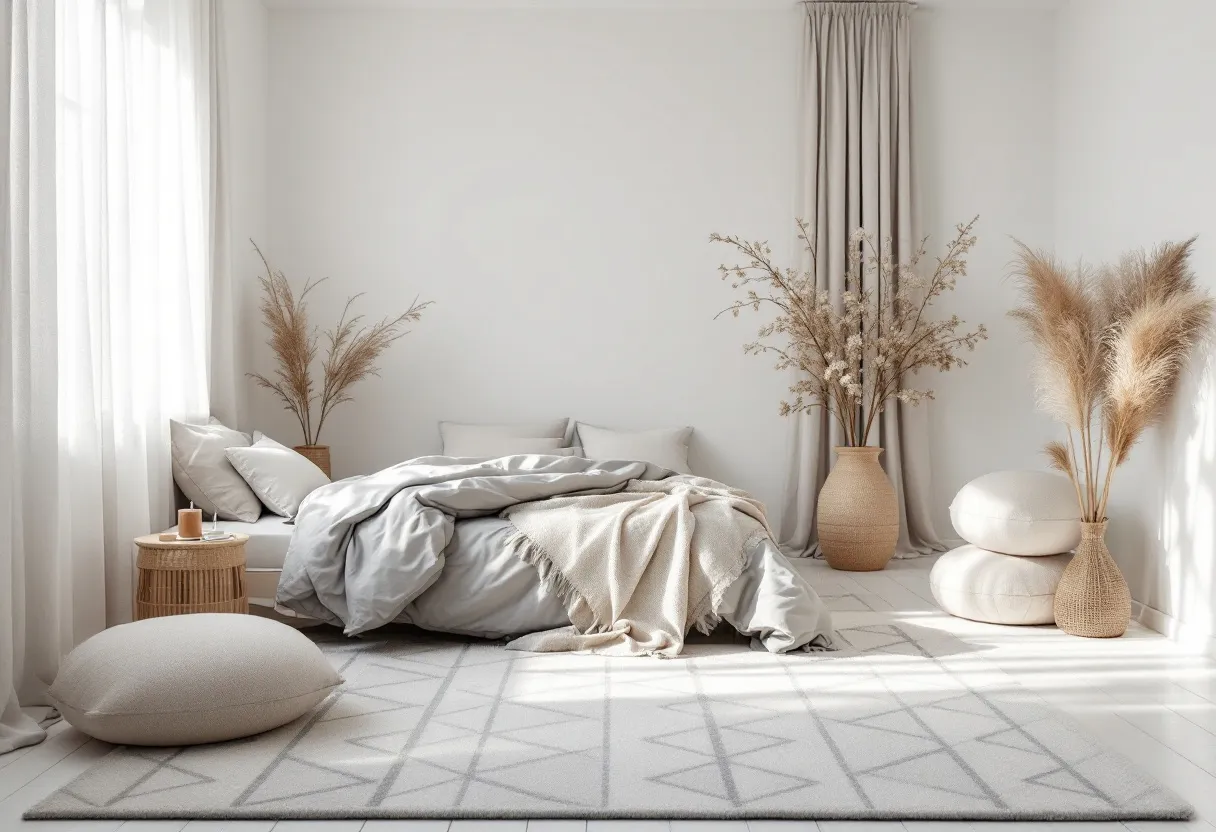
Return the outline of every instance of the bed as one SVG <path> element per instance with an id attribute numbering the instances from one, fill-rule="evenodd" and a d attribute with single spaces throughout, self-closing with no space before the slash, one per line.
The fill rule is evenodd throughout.
<path id="1" fill-rule="evenodd" d="M 275 515 L 264 515 L 256 522 L 219 521 L 218 528 L 247 535 L 247 575 L 250 601 L 285 614 L 326 621 L 354 635 L 390 622 L 409 624 L 434 631 L 494 639 L 568 628 L 572 620 L 569 599 L 519 547 L 519 522 L 502 503 L 519 508 L 563 499 L 559 496 L 572 488 L 576 495 L 565 499 L 576 508 L 587 493 L 614 491 L 620 484 L 708 483 L 697 478 L 665 477 L 665 472 L 643 463 L 597 463 L 570 457 L 521 456 L 479 463 L 442 458 L 415 459 L 375 474 L 323 487 L 302 509 L 296 523 Z M 716 598 L 707 621 L 724 621 L 753 640 L 754 646 L 774 652 L 822 648 L 832 643 L 831 618 L 814 591 L 765 534 L 752 536 L 742 551 L 742 566 Z M 390 611 L 377 618 L 366 609 L 378 606 Z M 584 477 L 596 477 L 589 490 Z"/>
<path id="2" fill-rule="evenodd" d="M 566 645 L 590 634 L 620 638 L 629 654 L 677 655 L 689 628 L 707 629 L 723 619 L 769 652 L 826 648 L 834 642 L 830 618 L 820 598 L 774 544 L 760 505 L 746 494 L 711 481 L 645 463 L 540 455 L 519 455 L 487 460 L 427 456 L 320 488 L 301 505 L 275 596 L 276 608 L 332 624 L 352 637 L 389 623 L 409 623 L 426 629 L 491 638 L 575 628 Z"/>
<path id="3" fill-rule="evenodd" d="M 630 655 L 677 655 L 691 629 L 706 631 L 724 620 L 752 639 L 753 646 L 774 652 L 832 648 L 834 636 L 828 612 L 814 591 L 776 547 L 762 506 L 746 493 L 690 473 L 687 458 L 690 428 L 624 432 L 578 425 L 582 447 L 568 447 L 567 420 L 524 426 L 441 425 L 445 454 L 409 460 L 372 473 L 301 490 L 289 520 L 278 499 L 293 482 L 278 470 L 239 470 L 253 490 L 245 520 L 220 520 L 218 529 L 245 535 L 249 602 L 283 614 L 333 624 L 350 637 L 396 622 L 436 631 L 486 638 L 515 637 L 515 649 L 621 651 Z M 302 465 L 299 455 L 275 446 L 279 464 Z M 528 430 L 524 437 L 501 436 L 504 426 Z M 230 479 L 237 474 L 222 467 L 202 473 Z M 278 514 L 257 514 L 259 500 Z"/>

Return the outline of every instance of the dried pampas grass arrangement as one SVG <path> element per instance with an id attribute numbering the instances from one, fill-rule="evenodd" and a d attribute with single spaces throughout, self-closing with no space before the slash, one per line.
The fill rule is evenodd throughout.
<path id="1" fill-rule="evenodd" d="M 248 374 L 258 385 L 274 393 L 299 422 L 306 446 L 318 445 L 325 419 L 337 405 L 351 401 L 350 388 L 358 382 L 379 372 L 377 360 L 392 343 L 408 333 L 404 325 L 420 320 L 422 313 L 432 302 L 418 303 L 417 298 L 403 314 L 361 327 L 362 315 L 350 315 L 351 306 L 361 295 L 349 296 L 336 327 L 319 332 L 309 321 L 307 296 L 322 280 L 308 281 L 297 296 L 283 272 L 274 270 L 255 242 L 254 248 L 265 266 L 266 274 L 258 277 L 262 290 L 260 306 L 261 317 L 270 333 L 268 341 L 278 365 L 272 378 L 256 372 Z M 322 335 L 325 340 L 325 355 L 321 362 L 321 382 L 319 392 L 313 379 L 312 368 L 317 356 Z M 315 426 L 312 417 L 315 404 L 319 405 Z"/>
<path id="2" fill-rule="evenodd" d="M 1148 427 L 1158 421 L 1175 395 L 1193 347 L 1210 338 L 1214 305 L 1207 293 L 1198 288 L 1189 261 L 1195 238 L 1186 241 L 1162 244 L 1150 253 L 1136 251 L 1101 269 L 1065 268 L 1050 256 L 1019 244 L 1016 275 L 1025 305 L 1009 313 L 1021 323 L 1038 352 L 1037 383 L 1040 406 L 1067 427 L 1067 442 L 1050 442 L 1045 449 L 1053 467 L 1068 475 L 1075 488 L 1084 523 L 1104 522 L 1113 474 Z"/>

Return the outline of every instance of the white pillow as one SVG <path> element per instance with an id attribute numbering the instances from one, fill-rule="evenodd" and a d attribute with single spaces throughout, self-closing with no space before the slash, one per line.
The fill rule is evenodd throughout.
<path id="1" fill-rule="evenodd" d="M 930 575 L 930 585 L 933 596 L 944 611 L 959 617 L 996 624 L 1033 625 L 1054 623 L 1054 595 L 1060 579 L 1072 556 L 1067 554 L 1039 557 L 1019 557 L 988 551 L 972 545 L 966 545 L 946 553 L 936 561 Z"/>
<path id="2" fill-rule="evenodd" d="M 223 425 L 223 422 L 215 416 L 211 416 L 208 421 L 208 425 Z M 252 443 L 253 439 L 251 434 L 242 431 L 238 431 L 241 435 L 245 437 L 248 443 Z"/>
<path id="3" fill-rule="evenodd" d="M 176 746 L 229 740 L 273 729 L 307 713 L 343 682 L 316 645 L 294 628 L 266 618 L 237 614 L 193 614 L 153 618 L 110 628 L 83 642 L 65 658 L 48 695 L 65 719 L 76 728 L 103 741 L 118 744 Z"/>
<path id="4" fill-rule="evenodd" d="M 981 548 L 1012 555 L 1037 556 L 1061 553 L 1074 549 L 1080 543 L 1080 512 L 1074 487 L 1064 475 L 1041 471 L 998 471 L 979 477 L 960 489 L 949 508 L 953 526 L 962 539 Z"/>
<path id="5" fill-rule="evenodd" d="M 221 519 L 255 523 L 262 511 L 261 502 L 226 457 L 226 449 L 234 447 L 247 447 L 250 443 L 248 436 L 216 422 L 206 425 L 191 425 L 170 420 L 172 470 L 175 481 L 185 496 L 208 517 L 217 512 Z"/>
<path id="6" fill-rule="evenodd" d="M 594 460 L 632 460 L 648 462 L 679 473 L 691 473 L 688 463 L 688 444 L 693 431 L 693 427 L 685 427 L 635 431 L 616 430 L 577 423 L 577 435 L 583 450 L 583 457 Z"/>
<path id="7" fill-rule="evenodd" d="M 320 486 L 327 484 L 331 481 L 318 466 L 297 452 L 255 431 L 253 445 L 247 448 L 233 447 L 226 450 L 227 458 L 265 506 L 276 515 L 290 518 L 295 516 L 303 499 Z"/>
<path id="8" fill-rule="evenodd" d="M 494 424 L 479 424 L 444 421 L 439 424 L 442 441 L 446 449 L 449 442 L 461 442 L 470 438 L 501 437 L 528 438 L 548 438 L 565 439 L 570 420 L 566 418 L 542 422 Z"/>
<path id="9" fill-rule="evenodd" d="M 518 454 L 542 454 L 568 456 L 572 454 L 572 449 L 562 447 L 564 438 L 523 438 L 507 436 L 493 436 L 463 435 L 459 438 L 445 443 L 443 455 L 455 457 L 484 457 L 493 458 Z"/>

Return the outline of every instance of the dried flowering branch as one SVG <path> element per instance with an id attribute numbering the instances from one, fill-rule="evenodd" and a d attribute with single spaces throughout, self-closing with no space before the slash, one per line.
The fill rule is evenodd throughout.
<path id="1" fill-rule="evenodd" d="M 732 288 L 745 288 L 746 296 L 723 310 L 737 317 L 741 309 L 760 310 L 762 306 L 777 307 L 774 320 L 760 328 L 757 340 L 743 346 L 748 354 L 775 353 L 777 370 L 798 369 L 799 377 L 789 389 L 792 400 L 780 402 L 782 416 L 824 406 L 841 424 L 847 446 L 866 445 L 877 417 L 893 399 L 915 406 L 934 392 L 904 386 L 905 375 L 927 367 L 944 371 L 967 365 L 960 352 L 973 350 L 978 342 L 987 338 L 985 326 L 959 333 L 962 322 L 955 314 L 944 320 L 929 320 L 925 313 L 935 298 L 954 288 L 958 277 L 966 274 L 966 256 L 977 241 L 971 231 L 978 217 L 956 227 L 958 232 L 928 278 L 921 277 L 916 270 L 926 251 L 924 239 L 906 264 L 895 262 L 889 238 L 878 249 L 872 236 L 859 228 L 852 236 L 844 291 L 837 296 L 816 285 L 817 248 L 805 221 L 798 219 L 799 236 L 812 262 L 808 272 L 774 265 L 768 244 L 714 233 L 709 240 L 732 245 L 748 261 L 744 264 L 719 266 L 722 279 L 732 278 Z"/>
<path id="2" fill-rule="evenodd" d="M 258 373 L 247 374 L 261 387 L 271 390 L 300 423 L 305 445 L 317 444 L 326 418 L 335 406 L 352 400 L 348 391 L 352 385 L 372 375 L 378 375 L 377 359 L 396 340 L 409 332 L 403 326 L 420 320 L 422 312 L 433 302 L 419 303 L 416 298 L 405 312 L 395 318 L 386 318 L 370 326 L 360 327 L 362 315 L 348 316 L 351 306 L 361 295 L 354 295 L 348 299 L 336 326 L 323 332 L 327 343 L 326 355 L 321 363 L 322 377 L 321 392 L 317 393 L 311 370 L 318 353 L 319 332 L 309 324 L 306 299 L 310 291 L 323 280 L 309 281 L 297 297 L 283 272 L 274 270 L 255 242 L 254 246 L 266 269 L 266 275 L 258 278 L 262 288 L 261 317 L 270 332 L 268 343 L 275 355 L 278 365 L 273 379 Z M 319 402 L 319 416 L 314 430 L 312 412 L 315 402 Z"/>

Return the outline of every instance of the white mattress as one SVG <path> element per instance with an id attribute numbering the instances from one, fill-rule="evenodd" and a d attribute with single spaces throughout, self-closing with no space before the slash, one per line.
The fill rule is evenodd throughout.
<path id="1" fill-rule="evenodd" d="M 267 512 L 255 524 L 236 521 L 218 521 L 218 528 L 234 533 L 247 534 L 249 538 L 246 547 L 247 568 L 256 569 L 281 569 L 284 561 L 294 526 L 288 523 L 288 519 Z M 210 529 L 212 525 L 210 521 L 206 521 L 203 528 Z M 166 531 L 176 532 L 178 527 L 174 526 Z"/>

